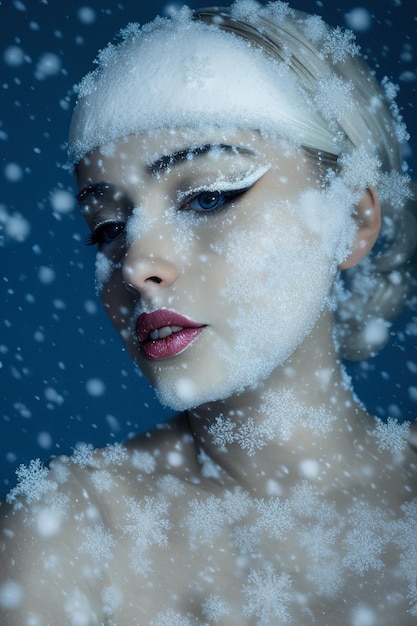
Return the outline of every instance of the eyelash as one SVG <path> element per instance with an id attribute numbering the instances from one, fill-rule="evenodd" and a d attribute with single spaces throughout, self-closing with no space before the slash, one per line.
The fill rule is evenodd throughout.
<path id="1" fill-rule="evenodd" d="M 204 214 L 214 214 L 226 209 L 235 199 L 242 195 L 251 188 L 252 184 L 240 189 L 226 190 L 222 191 L 216 190 L 202 190 L 198 193 L 194 193 L 191 197 L 183 202 L 180 210 L 185 211 L 193 211 Z M 110 220 L 99 225 L 87 236 L 85 241 L 86 245 L 106 245 L 110 244 L 121 236 L 125 231 L 125 224 L 122 222 Z M 199 209 L 191 205 L 205 196 L 214 198 L 215 205 L 205 208 L 200 205 Z"/>
<path id="2" fill-rule="evenodd" d="M 217 213 L 227 208 L 234 200 L 248 191 L 251 185 L 241 189 L 227 190 L 222 191 L 218 190 L 203 190 L 197 193 L 194 193 L 190 198 L 183 202 L 181 210 L 188 211 L 194 211 L 197 213 L 211 213 L 209 214 Z M 201 203 L 199 208 L 191 205 L 197 201 L 202 202 L 204 196 L 211 199 L 212 203 L 209 200 L 209 204 L 214 203 L 212 206 L 203 207 Z"/>
<path id="3" fill-rule="evenodd" d="M 102 245 L 109 244 L 116 240 L 120 235 L 122 235 L 125 229 L 125 224 L 122 222 L 109 221 L 101 224 L 94 229 L 86 238 L 85 242 L 88 246 L 97 244 Z M 115 232 L 115 236 L 106 241 L 106 237 L 109 237 L 109 232 L 107 231 L 111 228 L 120 230 L 116 234 Z"/>

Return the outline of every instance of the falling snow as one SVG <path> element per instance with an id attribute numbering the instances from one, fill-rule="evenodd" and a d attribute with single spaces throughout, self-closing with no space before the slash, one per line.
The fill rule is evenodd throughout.
<path id="1" fill-rule="evenodd" d="M 4 114 L 0 124 L 0 140 L 6 156 L 1 169 L 0 249 L 5 255 L 3 278 L 3 333 L 0 350 L 5 405 L 2 414 L 3 463 L 8 473 L 17 465 L 16 478 L 3 480 L 9 491 L 2 512 L 0 587 L 0 618 L 30 626 L 62 622 L 76 626 L 148 623 L 153 626 L 278 625 L 346 622 L 346 626 L 379 626 L 414 623 L 417 613 L 417 510 L 413 424 L 417 407 L 416 300 L 404 295 L 409 272 L 401 266 L 406 254 L 399 244 L 395 265 L 386 269 L 386 247 L 396 242 L 405 207 L 414 203 L 415 154 L 405 122 L 415 123 L 404 95 L 416 87 L 415 46 L 411 38 L 386 27 L 398 21 L 399 7 L 350 6 L 339 18 L 348 27 L 328 30 L 321 16 L 298 17 L 286 1 L 259 6 L 254 0 L 240 0 L 231 8 L 234 20 L 270 16 L 279 27 L 294 18 L 330 71 L 316 79 L 312 93 L 299 89 L 287 66 L 293 61 L 289 43 L 284 39 L 281 62 L 268 60 L 244 42 L 233 57 L 232 40 L 211 30 L 210 46 L 199 46 L 206 28 L 190 20 L 191 11 L 169 2 L 157 9 L 172 20 L 161 19 L 139 28 L 142 11 L 106 1 L 99 10 L 79 2 L 67 7 L 64 21 L 56 21 L 48 4 L 14 0 L 4 10 L 11 24 L 2 46 Z M 303 274 L 314 268 L 299 299 L 303 309 L 319 270 L 315 254 L 269 258 L 266 292 L 258 252 L 269 244 L 276 251 L 290 242 L 296 217 L 306 228 L 308 243 L 323 234 L 335 265 L 345 259 L 357 227 L 350 215 L 364 188 L 376 186 L 383 209 L 383 238 L 349 283 L 360 297 L 352 303 L 342 279 L 323 305 L 326 313 L 345 302 L 341 318 L 354 308 L 358 339 L 373 355 L 334 386 L 334 362 L 328 363 L 320 345 L 304 369 L 315 372 L 312 385 L 299 394 L 298 353 L 290 355 L 279 390 L 265 384 L 255 404 L 256 376 L 250 379 L 249 405 L 231 411 L 224 395 L 201 427 L 178 436 L 176 424 L 132 438 L 165 417 L 139 370 L 132 373 L 88 284 L 94 279 L 90 252 L 82 244 L 87 229 L 77 217 L 74 180 L 66 157 L 66 131 L 75 99 L 68 95 L 88 65 L 97 35 L 119 21 L 132 22 L 97 56 L 96 69 L 81 82 L 77 92 L 83 116 L 91 107 L 82 98 L 93 97 L 92 120 L 102 126 L 97 140 L 94 123 L 81 141 L 71 139 L 70 161 L 102 141 L 102 157 L 112 158 L 120 132 L 132 132 L 129 107 L 130 71 L 120 71 L 117 54 L 126 60 L 137 41 L 150 44 L 142 82 L 132 92 L 149 94 L 143 119 L 134 120 L 150 131 L 178 123 L 205 126 L 257 128 L 263 140 L 284 136 L 287 151 L 305 143 L 305 128 L 292 123 L 307 111 L 313 137 L 324 156 L 320 175 L 289 210 L 290 221 L 279 233 L 273 229 L 275 216 L 290 206 L 287 197 L 263 210 L 264 241 L 255 240 L 255 210 L 217 212 L 215 218 L 201 217 L 197 230 L 192 211 L 165 212 L 164 228 L 177 224 L 174 242 L 164 238 L 165 252 L 180 257 L 184 272 L 168 299 L 157 301 L 162 308 L 183 306 L 211 324 L 210 311 L 224 299 L 231 301 L 229 333 L 241 323 L 240 312 L 254 297 L 272 293 L 280 276 L 294 289 L 297 262 Z M 389 132 L 402 146 L 398 170 L 381 171 L 382 161 L 365 137 L 349 148 L 344 123 L 355 118 L 364 104 L 346 68 L 359 54 L 359 41 L 378 72 L 384 93 L 365 104 L 376 120 L 385 97 L 393 120 Z M 271 316 L 251 307 L 250 335 L 256 337 L 255 347 L 231 358 L 234 376 L 266 370 L 265 348 L 273 345 L 275 328 L 298 315 L 281 300 Z M 236 178 L 213 167 L 223 159 L 222 150 L 211 151 L 209 191 L 247 184 L 254 199 L 270 169 L 264 162 Z M 105 299 L 112 276 L 122 273 L 123 262 L 100 247 L 95 260 L 96 293 Z M 379 305 L 359 320 L 363 304 L 373 293 L 387 298 L 398 289 L 406 321 L 400 328 Z M 221 232 L 195 259 L 190 255 L 212 221 L 231 228 L 230 241 L 219 243 Z M 188 409 L 196 393 L 191 371 L 199 359 L 182 367 L 175 388 Z M 153 234 L 153 224 L 144 225 L 144 211 L 140 203 L 131 210 L 127 242 Z M 205 188 L 207 180 L 189 178 L 174 194 L 177 201 Z M 108 70 L 115 83 L 110 110 L 99 89 Z M 155 50 L 165 79 L 163 92 L 153 92 Z M 109 314 L 123 317 L 122 338 L 131 337 L 125 300 Z M 194 97 L 184 99 L 171 65 L 180 61 L 181 78 Z M 366 419 L 351 388 L 358 382 L 358 394 L 378 417 Z M 252 214 L 251 228 L 239 233 L 239 214 Z M 331 228 L 337 217 L 343 225 L 341 240 L 333 242 Z M 382 55 L 372 42 L 380 27 L 385 36 Z M 141 299 L 129 283 L 128 293 L 138 315 Z M 223 289 L 214 295 L 205 291 L 213 276 Z M 222 275 L 224 259 L 236 269 L 230 279 Z M 342 154 L 327 170 L 325 152 Z M 339 418 L 345 408 L 356 416 L 350 425 Z M 197 272 L 200 297 L 192 291 L 192 272 Z M 53 457 L 48 466 L 42 459 L 27 461 L 28 454 Z M 292 178 L 280 177 L 281 189 L 289 189 Z M 415 221 L 409 216 L 404 230 L 415 232 Z M 215 323 L 205 353 L 215 344 Z M 313 402 L 318 389 L 329 402 Z M 110 120 L 114 108 L 120 109 L 120 120 Z M 389 347 L 378 358 L 375 353 L 389 340 Z M 165 40 L 184 44 L 163 48 Z M 254 257 L 257 280 L 251 285 Z M 246 399 L 244 385 L 235 398 Z M 331 130 L 322 133 L 322 118 Z M 219 352 L 229 352 L 226 339 Z M 127 447 L 117 440 L 133 439 Z"/>

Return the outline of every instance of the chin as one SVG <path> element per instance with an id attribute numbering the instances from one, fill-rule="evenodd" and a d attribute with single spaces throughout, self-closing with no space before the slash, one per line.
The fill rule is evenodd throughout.
<path id="1" fill-rule="evenodd" d="M 222 401 L 241 394 L 246 390 L 258 388 L 270 375 L 275 368 L 280 366 L 287 360 L 284 358 L 271 360 L 267 366 L 265 358 L 259 361 L 253 360 L 247 368 L 237 367 L 235 362 L 229 371 L 225 370 L 220 380 L 208 382 L 206 378 L 204 381 L 196 381 L 185 375 L 181 377 L 167 377 L 163 380 L 153 381 L 153 385 L 155 389 L 157 398 L 162 405 L 176 411 L 185 411 L 208 403 Z"/>

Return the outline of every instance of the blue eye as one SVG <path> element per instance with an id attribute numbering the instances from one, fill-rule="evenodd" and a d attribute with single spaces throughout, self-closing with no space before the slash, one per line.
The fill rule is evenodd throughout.
<path id="1" fill-rule="evenodd" d="M 122 222 L 113 222 L 109 221 L 111 222 L 106 222 L 98 226 L 91 234 L 87 236 L 86 241 L 86 245 L 92 245 L 97 244 L 101 245 L 110 244 L 123 234 L 126 225 Z"/>
<path id="2" fill-rule="evenodd" d="M 206 211 L 210 211 L 218 208 L 223 205 L 226 201 L 225 195 L 217 191 L 208 191 L 200 194 L 190 202 L 189 206 L 195 210 Z"/>
<path id="3" fill-rule="evenodd" d="M 231 202 L 232 200 L 241 195 L 249 189 L 247 188 L 228 191 L 204 191 L 195 196 L 185 204 L 184 209 L 190 209 L 200 213 L 205 212 L 215 212 Z"/>

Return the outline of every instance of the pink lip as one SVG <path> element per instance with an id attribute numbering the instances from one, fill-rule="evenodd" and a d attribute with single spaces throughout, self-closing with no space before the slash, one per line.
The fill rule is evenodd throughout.
<path id="1" fill-rule="evenodd" d="M 149 314 L 143 312 L 138 318 L 136 324 L 136 332 L 142 355 L 149 360 L 156 360 L 168 358 L 180 353 L 187 348 L 190 344 L 202 331 L 206 326 L 195 322 L 173 311 L 166 309 L 160 309 Z M 167 326 L 172 326 L 181 327 L 181 330 L 174 332 L 167 337 L 153 340 L 148 335 L 153 331 Z"/>

